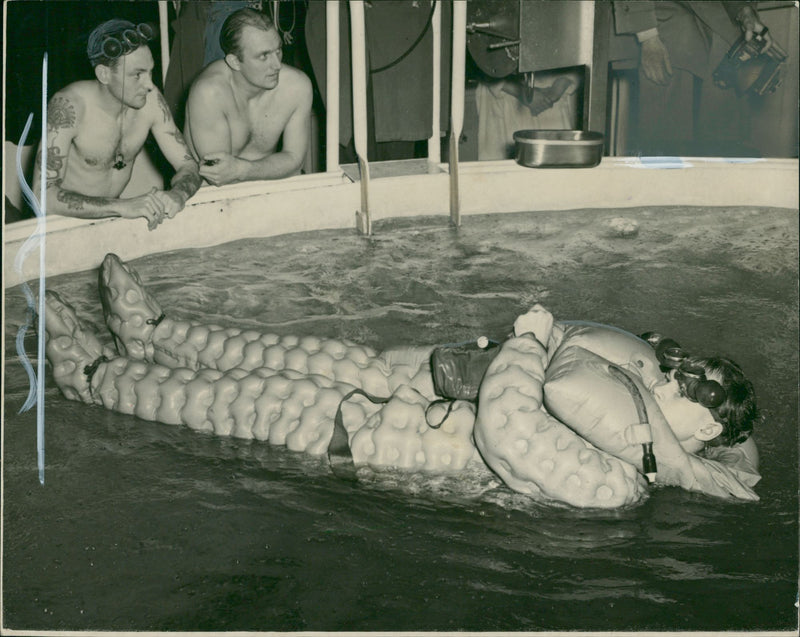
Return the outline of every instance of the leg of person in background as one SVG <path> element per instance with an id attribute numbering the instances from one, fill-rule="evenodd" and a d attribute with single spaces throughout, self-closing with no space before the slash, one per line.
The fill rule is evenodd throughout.
<path id="1" fill-rule="evenodd" d="M 699 80 L 691 73 L 675 68 L 670 81 L 667 85 L 659 85 L 646 78 L 640 69 L 638 76 L 638 97 L 636 133 L 630 144 L 630 151 L 635 154 L 646 156 L 680 156 L 690 154 L 694 143 L 698 87 Z"/>
<path id="2" fill-rule="evenodd" d="M 739 96 L 732 90 L 723 90 L 716 86 L 712 80 L 704 81 L 698 111 L 697 140 L 699 148 L 704 156 L 727 157 L 757 157 L 761 156 L 751 138 L 751 113 L 749 96 Z"/>

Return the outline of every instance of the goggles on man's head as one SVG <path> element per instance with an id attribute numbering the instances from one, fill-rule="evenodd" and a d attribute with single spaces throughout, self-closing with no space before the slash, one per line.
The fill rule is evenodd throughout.
<path id="1" fill-rule="evenodd" d="M 99 50 L 89 53 L 89 59 L 94 64 L 115 60 L 134 51 L 154 38 L 156 34 L 152 26 L 146 23 L 141 23 L 135 26 L 130 22 L 120 28 L 100 36 Z"/>
<path id="2" fill-rule="evenodd" d="M 679 385 L 682 395 L 708 409 L 714 409 L 720 406 L 727 398 L 726 390 L 716 381 L 707 378 L 703 367 L 690 362 L 688 353 L 675 341 L 654 333 L 645 333 L 640 336 L 653 346 L 662 371 L 674 370 L 674 377 Z"/>

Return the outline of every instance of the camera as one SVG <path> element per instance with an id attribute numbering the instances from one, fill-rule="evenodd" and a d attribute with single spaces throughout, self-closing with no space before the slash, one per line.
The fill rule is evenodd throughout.
<path id="1" fill-rule="evenodd" d="M 747 93 L 760 96 L 775 92 L 782 82 L 782 68 L 787 56 L 781 47 L 773 40 L 771 46 L 764 51 L 768 41 L 763 37 L 766 31 L 756 35 L 749 41 L 742 36 L 734 43 L 714 72 L 713 78 L 716 85 L 723 89 L 734 88 L 739 97 Z"/>

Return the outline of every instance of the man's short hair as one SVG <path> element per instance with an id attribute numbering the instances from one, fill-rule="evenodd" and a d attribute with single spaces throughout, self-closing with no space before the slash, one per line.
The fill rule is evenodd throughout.
<path id="1" fill-rule="evenodd" d="M 219 40 L 220 46 L 225 55 L 232 53 L 241 59 L 241 33 L 246 26 L 251 26 L 264 31 L 272 30 L 276 28 L 273 22 L 266 14 L 251 8 L 243 8 L 234 12 L 226 18 L 221 30 Z"/>

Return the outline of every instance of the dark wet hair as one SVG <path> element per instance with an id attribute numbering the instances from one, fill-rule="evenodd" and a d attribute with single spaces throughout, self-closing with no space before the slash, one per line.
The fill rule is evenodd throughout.
<path id="1" fill-rule="evenodd" d="M 228 16 L 222 26 L 219 38 L 220 46 L 225 55 L 232 53 L 241 59 L 241 33 L 246 26 L 251 26 L 264 31 L 269 31 L 275 29 L 275 26 L 271 19 L 265 14 L 252 8 L 244 8 L 236 11 Z"/>
<path id="2" fill-rule="evenodd" d="M 710 410 L 718 422 L 723 425 L 723 431 L 719 438 L 720 443 L 729 446 L 743 442 L 752 434 L 754 426 L 759 419 L 754 388 L 751 382 L 747 380 L 740 366 L 730 359 L 721 357 L 699 358 L 692 357 L 692 362 L 699 364 L 705 369 L 706 375 L 710 375 L 719 380 L 726 393 L 726 399 L 719 407 Z"/>

